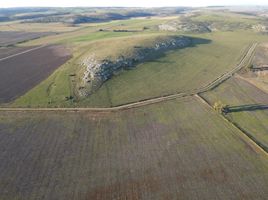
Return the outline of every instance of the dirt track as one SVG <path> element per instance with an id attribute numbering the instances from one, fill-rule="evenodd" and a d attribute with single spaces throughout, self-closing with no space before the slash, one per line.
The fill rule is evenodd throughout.
<path id="1" fill-rule="evenodd" d="M 196 89 L 182 93 L 173 94 L 154 98 L 140 101 L 114 107 L 108 108 L 0 108 L 0 111 L 61 111 L 78 112 L 82 111 L 103 112 L 110 112 L 129 109 L 143 106 L 157 103 L 170 100 L 184 97 L 188 96 L 192 96 L 199 93 L 207 91 L 217 86 L 232 76 L 238 71 L 240 70 L 250 62 L 252 58 L 254 52 L 257 45 L 257 43 L 253 43 L 248 49 L 236 67 L 229 71 L 223 74 L 211 82 L 206 85 Z"/>

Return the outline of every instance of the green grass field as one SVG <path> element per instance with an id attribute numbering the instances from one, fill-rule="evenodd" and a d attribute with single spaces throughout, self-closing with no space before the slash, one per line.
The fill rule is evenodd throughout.
<path id="1" fill-rule="evenodd" d="M 76 64 L 83 51 L 87 52 L 87 45 L 90 49 L 90 45 L 95 45 L 91 38 L 100 38 L 119 37 L 114 40 L 120 40 L 121 37 L 112 32 L 104 33 L 97 32 L 87 36 L 81 36 L 80 39 L 75 38 L 74 41 L 88 40 L 86 45 L 81 42 L 74 42 L 75 58 L 55 72 L 51 77 L 23 96 L 15 101 L 14 106 L 101 106 L 106 107 L 118 105 L 173 93 L 187 91 L 208 83 L 225 72 L 231 69 L 237 64 L 246 48 L 253 42 L 266 40 L 267 36 L 244 31 L 245 32 L 218 32 L 206 34 L 189 35 L 200 39 L 195 40 L 197 44 L 192 47 L 169 52 L 165 55 L 155 60 L 138 65 L 135 69 L 124 72 L 109 80 L 94 94 L 85 100 L 77 103 L 65 102 L 65 96 L 70 96 L 72 93 L 71 81 L 68 75 L 75 72 L 80 67 Z M 51 85 L 55 86 L 49 89 L 50 93 L 45 92 Z M 120 35 L 132 34 L 134 33 L 119 33 Z M 147 36 L 152 33 L 140 33 Z M 53 104 L 48 105 L 51 99 Z M 240 37 L 243 33 L 244 37 Z"/>
<path id="2" fill-rule="evenodd" d="M 208 83 L 225 72 L 235 67 L 242 55 L 245 49 L 256 36 L 248 34 L 248 36 L 245 40 L 239 39 L 239 33 L 212 33 L 214 34 L 198 35 L 199 37 L 207 40 L 202 45 L 202 41 L 193 47 L 167 53 L 164 57 L 139 65 L 133 70 L 125 72 L 117 76 L 106 82 L 100 90 L 94 95 L 88 98 L 84 105 L 101 106 L 113 106 L 149 98 L 159 96 L 190 90 L 204 85 Z M 106 100 L 109 99 L 109 102 L 103 102 L 102 99 Z"/>
<path id="3" fill-rule="evenodd" d="M 229 106 L 229 111 L 224 117 L 196 95 L 160 102 L 122 110 L 97 112 L 83 109 L 58 109 L 42 110 L 16 109 L 12 111 L 0 110 L 0 200 L 22 199 L 20 200 L 52 199 L 77 200 L 86 199 L 93 200 L 128 199 L 133 200 L 200 199 L 266 199 L 268 195 L 268 161 L 267 157 L 268 147 L 268 93 L 259 89 L 236 74 L 213 89 L 200 95 L 212 105 L 219 100 Z M 86 23 L 71 27 L 66 24 L 37 23 L 32 25 L 33 31 L 41 32 L 47 29 L 56 30 L 58 34 L 24 42 L 16 46 L 29 47 L 47 44 L 57 44 L 67 46 L 72 52 L 72 58 L 56 70 L 46 79 L 25 94 L 12 102 L 0 105 L 4 107 L 111 107 L 161 96 L 183 92 L 188 92 L 206 85 L 237 66 L 252 43 L 268 41 L 268 35 L 259 33 L 247 27 L 260 23 L 261 18 L 224 11 L 211 11 L 205 10 L 190 14 L 189 20 L 206 23 L 216 23 L 220 28 L 209 33 L 194 33 L 159 31 L 157 25 L 183 20 L 186 15 L 181 14 L 163 17 L 136 18 L 99 23 Z M 155 41 L 162 42 L 167 38 L 182 35 L 192 37 L 192 45 L 184 48 L 164 51 L 143 60 L 132 69 L 122 71 L 105 82 L 91 96 L 78 98 L 78 87 L 86 67 L 81 64 L 84 59 L 96 54 L 96 59 L 115 61 L 121 55 L 132 58 L 136 49 L 154 47 Z M 8 32 L 16 26 L 22 30 L 29 30 L 31 23 L 5 22 L 0 24 Z M 75 13 L 92 12 L 83 8 L 69 9 Z M 249 76 L 249 69 L 239 71 Z M 101 14 L 101 9 L 96 9 L 96 14 Z M 232 30 L 226 31 L 230 26 Z"/>
<path id="4" fill-rule="evenodd" d="M 224 24 L 225 23 L 226 25 L 234 23 L 239 24 L 239 23 L 253 25 L 257 24 L 260 20 L 257 17 L 239 14 L 237 14 L 229 12 L 222 12 L 218 11 L 214 12 L 208 11 L 209 12 L 205 12 L 200 15 L 195 16 L 191 18 L 192 20 L 200 22 L 215 22 L 215 23 L 219 22 Z"/>
<path id="5" fill-rule="evenodd" d="M 92 107 L 109 107 L 161 96 L 175 93 L 188 91 L 199 87 L 205 85 L 236 66 L 247 47 L 254 42 L 260 42 L 267 41 L 268 36 L 251 30 L 217 31 L 211 33 L 197 34 L 185 34 L 181 32 L 165 32 L 157 30 L 156 26 L 176 19 L 181 20 L 178 16 L 141 18 L 136 19 L 120 20 L 102 23 L 86 24 L 81 25 L 75 30 L 68 32 L 46 37 L 20 44 L 20 46 L 29 46 L 45 44 L 53 44 L 57 43 L 67 45 L 73 52 L 73 58 L 57 70 L 48 78 L 24 95 L 7 106 L 24 107 L 62 107 L 66 106 L 71 107 L 75 106 Z M 133 69 L 125 71 L 107 81 L 93 94 L 86 99 L 74 101 L 66 101 L 66 97 L 75 96 L 76 92 L 75 79 L 69 75 L 81 73 L 81 59 L 91 55 L 96 52 L 100 54 L 104 53 L 108 56 L 113 54 L 119 50 L 123 52 L 125 47 L 127 52 L 129 44 L 135 42 L 135 38 L 142 37 L 146 38 L 158 35 L 184 35 L 196 38 L 192 46 L 187 48 L 170 51 L 155 59 L 140 64 Z M 191 20 L 196 21 L 210 22 L 213 21 L 223 23 L 227 25 L 235 23 L 247 23 L 251 25 L 259 22 L 258 18 L 238 14 L 218 12 L 208 12 L 208 11 L 190 18 Z M 113 30 L 130 30 L 130 32 L 114 32 Z M 106 31 L 99 31 L 101 29 Z M 144 30 L 145 27 L 149 28 Z"/>
<path id="6" fill-rule="evenodd" d="M 16 113 L 0 112 L 0 140 L 1 145 L 0 162 L 5 161 L 0 171 L 0 182 L 1 188 L 0 199 L 53 199 L 180 199 L 264 199 L 268 195 L 267 156 L 252 143 L 240 132 L 220 117 L 217 113 L 194 98 L 186 98 L 182 100 L 166 102 L 132 110 L 107 114 L 55 112 L 33 113 Z"/>
<path id="7" fill-rule="evenodd" d="M 227 116 L 229 119 L 245 130 L 264 146 L 268 149 L 268 112 L 267 108 L 268 102 L 268 94 L 260 90 L 251 84 L 245 81 L 238 78 L 232 78 L 213 90 L 201 95 L 209 101 L 212 106 L 215 102 L 220 100 L 225 104 L 229 105 L 232 111 L 233 107 L 233 112 L 228 113 Z"/>

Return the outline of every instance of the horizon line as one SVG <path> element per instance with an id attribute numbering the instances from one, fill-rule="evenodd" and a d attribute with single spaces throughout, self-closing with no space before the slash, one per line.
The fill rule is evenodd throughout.
<path id="1" fill-rule="evenodd" d="M 215 5 L 197 6 L 175 6 L 42 6 L 44 5 L 36 6 L 19 6 L 1 7 L 0 5 L 0 9 L 6 9 L 15 8 L 13 9 L 20 8 L 198 8 L 217 7 L 266 7 L 268 6 L 268 2 L 267 4 L 248 4 L 228 5 Z"/>

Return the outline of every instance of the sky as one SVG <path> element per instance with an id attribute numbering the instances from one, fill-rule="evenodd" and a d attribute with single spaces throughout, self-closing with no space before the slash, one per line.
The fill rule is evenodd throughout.
<path id="1" fill-rule="evenodd" d="M 110 7 L 114 6 L 127 7 L 154 7 L 175 6 L 190 6 L 194 7 L 203 6 L 226 5 L 268 5 L 268 0 L 0 0 L 0 7 L 81 7 L 85 6 L 86 7 Z"/>

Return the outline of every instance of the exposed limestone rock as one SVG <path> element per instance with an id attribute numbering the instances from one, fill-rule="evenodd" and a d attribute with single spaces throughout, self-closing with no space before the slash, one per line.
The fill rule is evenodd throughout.
<path id="1" fill-rule="evenodd" d="M 178 48 L 182 48 L 191 45 L 191 39 L 187 37 L 181 36 L 179 37 L 170 37 L 165 40 L 166 41 L 156 42 L 150 47 L 141 47 L 137 46 L 133 47 L 134 53 L 132 57 L 126 57 L 123 55 L 119 56 L 116 60 L 111 60 L 105 59 L 101 60 L 97 60 L 95 55 L 93 54 L 82 61 L 82 65 L 86 68 L 83 74 L 82 82 L 79 88 L 79 92 L 80 96 L 88 96 L 104 82 L 109 79 L 114 75 L 125 69 L 130 69 L 136 66 L 137 64 L 153 57 L 158 53 L 162 53 L 166 51 Z"/>
<path id="2" fill-rule="evenodd" d="M 211 29 L 206 25 L 201 23 L 190 21 L 184 22 L 174 21 L 170 21 L 170 22 L 166 24 L 162 24 L 158 26 L 158 29 L 164 31 L 170 31 L 174 32 L 178 31 L 194 33 L 202 33 L 211 32 Z"/>
<path id="3" fill-rule="evenodd" d="M 267 33 L 268 31 L 268 27 L 264 25 L 260 24 L 259 24 L 252 26 L 252 29 L 258 32 L 265 33 Z"/>
<path id="4" fill-rule="evenodd" d="M 171 31 L 175 32 L 179 30 L 178 27 L 175 26 L 171 24 L 162 24 L 158 26 L 159 30 L 166 31 Z"/>

